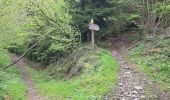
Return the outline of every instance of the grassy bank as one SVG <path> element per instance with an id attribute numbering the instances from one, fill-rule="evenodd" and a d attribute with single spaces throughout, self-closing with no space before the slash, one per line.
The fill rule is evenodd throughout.
<path id="1" fill-rule="evenodd" d="M 115 84 L 117 81 L 117 79 L 118 65 L 115 59 L 113 59 L 111 55 L 108 51 L 104 50 L 95 51 L 97 52 L 92 52 L 82 56 L 76 61 L 79 62 L 84 63 L 83 71 L 79 74 L 71 78 L 66 78 L 54 80 L 55 79 L 50 79 L 46 72 L 38 71 L 36 71 L 30 68 L 28 68 L 30 72 L 31 77 L 32 77 L 36 84 L 36 85 L 41 93 L 41 94 L 45 95 L 59 99 L 83 100 L 91 99 L 93 100 L 97 99 L 102 100 L 109 90 L 109 89 L 114 87 L 111 86 L 115 86 Z M 97 58 L 97 59 L 91 62 L 87 60 L 93 58 L 94 60 L 96 56 Z M 96 62 L 101 62 L 101 63 L 96 65 Z"/>
<path id="2" fill-rule="evenodd" d="M 146 39 L 137 46 L 130 51 L 128 55 L 128 59 L 129 57 L 131 61 L 134 62 L 139 65 L 142 70 L 151 78 L 154 84 L 161 86 L 161 88 L 165 91 L 170 93 L 170 58 L 170 37 L 161 37 L 159 36 L 152 39 Z"/>
<path id="3" fill-rule="evenodd" d="M 8 97 L 11 100 L 26 100 L 26 94 L 25 96 L 26 88 L 23 82 L 18 70 L 17 70 L 16 66 L 12 66 L 12 67 L 4 71 L 1 70 L 0 73 L 0 100 L 3 100 L 1 99 L 6 98 L 8 100 Z M 9 56 L 7 50 L 0 48 L 0 64 L 1 68 L 9 64 L 11 61 Z"/>

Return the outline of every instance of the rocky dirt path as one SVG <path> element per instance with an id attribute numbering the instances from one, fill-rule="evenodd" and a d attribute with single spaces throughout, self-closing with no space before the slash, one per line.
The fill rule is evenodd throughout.
<path id="1" fill-rule="evenodd" d="M 26 68 L 25 69 L 26 64 L 25 64 L 24 60 L 21 59 L 17 64 L 18 67 L 22 76 L 23 80 L 27 87 L 27 94 L 28 100 L 50 100 L 48 99 L 50 98 L 39 95 L 38 91 L 34 85 L 33 81 L 32 81 Z M 14 54 L 11 54 L 11 57 L 12 61 L 15 61 L 20 57 Z"/>
<path id="2" fill-rule="evenodd" d="M 112 55 L 118 60 L 119 66 L 120 64 L 119 79 L 118 84 L 116 88 L 116 91 L 115 89 L 110 92 L 107 98 L 109 99 L 107 100 L 168 100 L 165 95 L 161 91 L 161 94 L 158 89 L 156 92 L 155 89 L 152 85 L 152 81 L 148 80 L 145 76 L 145 75 L 140 72 L 140 70 L 136 70 L 132 65 L 125 61 L 124 56 L 127 52 L 130 47 L 131 49 L 132 44 L 133 43 L 129 41 L 127 36 L 123 36 L 125 37 L 114 38 L 111 40 L 113 49 L 111 47 Z M 150 97 L 147 95 L 145 89 L 146 87 L 149 88 L 153 88 L 149 90 L 153 93 L 151 93 Z"/>

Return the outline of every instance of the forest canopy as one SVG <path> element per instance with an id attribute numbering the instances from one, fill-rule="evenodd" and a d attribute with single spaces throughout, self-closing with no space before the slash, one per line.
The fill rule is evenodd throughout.
<path id="1" fill-rule="evenodd" d="M 85 0 L 24 0 L 26 1 L 18 0 L 14 1 L 10 0 L 1 0 L 1 6 L 0 10 L 1 14 L 0 18 L 1 22 L 1 26 L 0 30 L 4 38 L 0 41 L 4 42 L 4 46 L 10 49 L 10 51 L 19 53 L 20 54 L 24 52 L 28 48 L 35 43 L 39 41 L 41 42 L 27 55 L 30 59 L 46 63 L 47 64 L 56 60 L 61 57 L 66 53 L 72 52 L 72 49 L 76 47 L 81 42 L 86 42 L 90 41 L 90 32 L 88 28 L 88 25 L 92 17 L 95 23 L 99 25 L 101 30 L 96 34 L 96 39 L 101 40 L 105 37 L 118 34 L 123 33 L 127 31 L 138 31 L 139 33 L 156 34 L 162 32 L 165 28 L 169 27 L 169 14 L 170 9 L 169 4 L 170 0 L 163 0 L 155 1 L 157 0 L 152 0 L 152 2 L 148 0 Z M 5 37 L 11 37 L 10 39 Z M 13 10 L 11 13 L 11 8 Z"/>

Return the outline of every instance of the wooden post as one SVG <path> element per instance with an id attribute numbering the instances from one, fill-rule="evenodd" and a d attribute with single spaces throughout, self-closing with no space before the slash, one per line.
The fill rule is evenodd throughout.
<path id="1" fill-rule="evenodd" d="M 91 38 L 92 48 L 93 52 L 95 49 L 95 45 L 94 34 L 95 34 L 94 30 L 91 30 Z M 91 24 L 94 24 L 94 20 L 92 18 L 91 20 Z"/>
<path id="2" fill-rule="evenodd" d="M 94 34 L 95 34 L 94 30 L 91 30 L 91 36 L 92 48 L 93 52 L 95 49 L 95 45 Z"/>
<path id="3" fill-rule="evenodd" d="M 95 49 L 95 31 L 99 31 L 100 27 L 96 24 L 94 24 L 94 20 L 92 18 L 91 21 L 89 24 L 89 28 L 91 31 L 91 42 L 93 52 Z"/>

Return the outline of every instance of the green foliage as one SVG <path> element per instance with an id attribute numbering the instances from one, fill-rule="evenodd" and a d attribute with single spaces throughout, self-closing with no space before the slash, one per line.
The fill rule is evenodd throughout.
<path id="1" fill-rule="evenodd" d="M 85 53 L 85 55 L 83 55 L 78 59 L 78 63 L 83 63 L 83 70 L 80 75 L 73 77 L 75 78 L 67 79 L 58 79 L 57 81 L 55 80 L 49 79 L 49 77 L 43 72 L 39 72 L 32 69 L 28 68 L 30 70 L 30 74 L 35 82 L 41 94 L 42 93 L 44 95 L 51 96 L 49 97 L 60 99 L 64 99 L 62 100 L 69 99 L 78 100 L 97 99 L 103 99 L 103 96 L 108 92 L 110 88 L 114 88 L 110 86 L 114 86 L 117 80 L 118 65 L 116 61 L 116 60 L 113 59 L 110 53 L 108 53 L 108 51 L 98 49 L 96 52 L 89 52 L 89 54 L 88 54 L 82 50 L 81 54 L 82 53 Z M 95 63 L 93 63 L 89 62 L 89 59 L 96 59 L 94 58 L 98 58 L 97 61 L 92 61 L 95 62 L 100 62 L 102 63 L 96 66 Z M 58 68 L 56 64 L 56 68 L 53 64 L 54 70 L 57 68 Z M 55 75 L 56 77 L 57 75 L 57 71 L 56 71 Z M 71 58 L 67 58 L 65 59 L 69 59 Z M 51 73 L 55 72 L 53 71 L 54 72 L 49 72 Z M 64 61 L 63 64 L 65 64 Z"/>
<path id="2" fill-rule="evenodd" d="M 170 72 L 170 49 L 169 51 L 170 45 L 170 37 L 157 37 L 151 40 L 147 40 L 143 43 L 133 49 L 132 50 L 129 55 L 129 56 L 127 57 L 132 58 L 133 61 L 140 65 L 140 66 L 151 78 L 155 83 L 159 83 L 161 80 L 162 87 L 170 93 L 170 82 L 169 78 Z"/>
<path id="3" fill-rule="evenodd" d="M 45 64 L 49 64 L 49 63 L 54 61 L 59 58 L 60 55 L 62 55 L 66 54 L 71 51 L 72 47 L 73 49 L 77 43 L 78 43 L 79 39 L 78 33 L 75 28 L 70 25 L 70 22 L 72 18 L 67 12 L 67 6 L 64 1 L 46 0 L 30 0 L 22 1 L 24 0 L 11 1 L 7 2 L 7 3 L 1 11 L 2 12 L 2 16 L 0 16 L 0 21 L 2 22 L 0 25 L 1 26 L 0 31 L 0 38 L 1 36 L 0 42 L 2 42 L 2 46 L 9 49 L 10 51 L 18 54 L 22 54 L 27 49 L 39 40 L 39 44 L 26 56 L 32 60 L 43 62 Z M 2 4 L 5 2 L 6 4 L 5 0 Z"/>
<path id="4" fill-rule="evenodd" d="M 25 40 L 27 36 L 27 32 L 23 31 L 24 29 L 24 25 L 28 22 L 26 18 L 26 16 L 24 10 L 26 9 L 24 9 L 26 2 L 22 0 L 17 0 L 13 1 L 9 0 L 1 0 L 0 5 L 1 5 L 2 3 L 3 7 L 4 8 L 0 9 L 1 16 L 0 14 L 0 37 L 4 37 L 2 38 L 0 38 L 1 45 L 5 46 L 3 47 L 8 47 L 11 43 L 16 44 L 14 43 L 19 44 L 23 44 L 23 43 Z"/>
<path id="5" fill-rule="evenodd" d="M 101 29 L 97 35 L 99 38 L 105 36 L 111 35 L 112 34 L 119 33 L 124 30 L 126 25 L 128 25 L 128 22 L 135 19 L 139 17 L 139 14 L 135 13 L 134 5 L 132 1 L 131 3 L 132 0 L 81 0 L 77 1 L 69 0 L 64 0 L 70 3 L 72 5 L 71 8 L 70 12 L 73 16 L 73 25 L 78 26 L 78 27 L 81 31 L 82 35 L 82 38 L 85 42 L 87 39 L 87 34 L 90 33 L 88 29 L 88 25 L 92 17 L 95 21 L 95 23 L 99 25 Z"/>
<path id="6" fill-rule="evenodd" d="M 92 46 L 86 45 L 82 45 L 78 47 L 77 47 L 72 53 L 68 55 L 63 58 L 59 59 L 56 63 L 52 64 L 48 67 L 48 70 L 50 74 L 51 75 L 55 78 L 65 78 L 74 76 L 79 74 L 83 72 L 88 72 L 88 70 L 91 70 L 96 68 L 101 65 L 101 63 L 99 59 L 99 58 L 101 54 L 101 52 L 97 51 L 94 53 L 92 52 L 91 47 Z M 99 55 L 99 57 L 98 57 L 95 55 Z"/>
<path id="7" fill-rule="evenodd" d="M 27 6 L 27 14 L 31 20 L 32 22 L 28 25 L 29 27 L 32 31 L 30 35 L 29 36 L 30 38 L 28 42 L 29 46 L 33 45 L 35 43 L 40 40 L 40 42 L 28 55 L 29 58 L 33 60 L 40 61 L 46 64 L 50 64 L 49 63 L 54 61 L 59 58 L 60 55 L 64 55 L 71 51 L 78 42 L 78 32 L 76 32 L 76 29 L 70 25 L 71 17 L 67 12 L 67 6 L 63 0 L 58 1 L 52 0 L 32 0 L 34 1 L 30 1 Z"/>
<path id="8" fill-rule="evenodd" d="M 161 30 L 164 28 L 169 27 L 169 15 L 170 13 L 168 9 L 168 4 L 169 6 L 170 2 L 169 0 L 152 0 L 152 2 L 149 0 L 142 0 L 144 1 L 138 0 L 137 6 L 138 12 L 139 12 L 141 17 L 139 21 L 138 19 L 138 22 L 141 27 L 144 31 L 145 34 L 150 34 L 152 35 L 156 33 L 160 33 L 160 29 Z"/>

